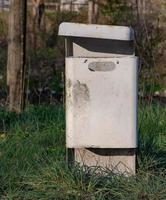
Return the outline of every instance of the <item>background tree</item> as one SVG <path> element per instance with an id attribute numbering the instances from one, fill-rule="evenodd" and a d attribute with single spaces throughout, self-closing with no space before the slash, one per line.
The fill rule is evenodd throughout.
<path id="1" fill-rule="evenodd" d="M 88 3 L 88 21 L 91 25 L 93 23 L 97 23 L 98 17 L 98 0 L 89 0 Z"/>
<path id="2" fill-rule="evenodd" d="M 40 29 L 41 23 L 43 16 L 45 8 L 45 4 L 44 0 L 32 0 L 32 13 L 33 23 L 32 21 L 33 25 L 32 24 L 33 28 L 32 29 L 33 33 L 33 45 L 34 53 L 36 53 L 37 45 L 37 30 Z"/>
<path id="3" fill-rule="evenodd" d="M 7 83 L 9 87 L 9 110 L 12 111 L 19 113 L 20 112 L 24 109 L 25 103 L 24 97 L 25 91 L 25 77 L 26 55 L 26 21 L 27 1 L 25 0 L 11 0 L 11 8 L 9 16 L 9 26 L 8 47 L 8 52 L 7 73 Z"/>

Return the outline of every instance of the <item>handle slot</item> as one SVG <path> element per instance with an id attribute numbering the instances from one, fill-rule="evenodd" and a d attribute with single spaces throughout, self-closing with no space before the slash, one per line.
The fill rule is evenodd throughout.
<path id="1" fill-rule="evenodd" d="M 113 71 L 115 69 L 116 65 L 114 62 L 91 62 L 90 64 L 89 62 L 88 68 L 89 70 L 94 72 L 97 71 L 105 72 L 108 71 Z"/>

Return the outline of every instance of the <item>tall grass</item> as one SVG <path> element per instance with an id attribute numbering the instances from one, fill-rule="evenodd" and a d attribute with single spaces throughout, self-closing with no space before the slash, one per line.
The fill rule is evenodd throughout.
<path id="1" fill-rule="evenodd" d="M 164 140 L 166 137 L 166 108 L 156 104 L 157 105 L 141 105 L 139 111 L 139 129 L 140 135 L 138 163 L 138 171 L 136 177 L 125 177 L 121 175 L 117 176 L 110 171 L 102 173 L 95 173 L 96 168 L 84 170 L 79 166 L 68 169 L 65 160 L 65 133 L 64 112 L 62 107 L 42 106 L 34 106 L 30 107 L 21 115 L 10 113 L 3 109 L 0 110 L 0 199 L 5 200 L 11 199 L 42 200 L 85 200 L 105 200 L 109 199 L 118 200 L 166 200 L 165 157 L 166 148 Z"/>

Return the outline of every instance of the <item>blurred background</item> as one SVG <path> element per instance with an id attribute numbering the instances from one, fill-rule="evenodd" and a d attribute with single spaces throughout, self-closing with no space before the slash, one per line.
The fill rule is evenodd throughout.
<path id="1" fill-rule="evenodd" d="M 60 104 L 64 102 L 64 59 L 65 55 L 64 44 L 64 39 L 58 36 L 58 27 L 61 22 L 71 22 L 88 23 L 132 26 L 135 32 L 135 39 L 136 55 L 140 58 L 141 64 L 139 71 L 139 94 L 140 100 L 145 100 L 149 102 L 154 101 L 166 102 L 166 47 L 165 49 L 166 41 L 166 4 L 165 0 L 95 0 L 91 1 L 85 0 L 40 0 L 39 8 L 39 15 L 36 17 L 33 1 L 28 0 L 27 47 L 27 54 L 26 77 L 27 81 L 26 92 L 26 104 L 39 104 L 43 103 L 52 104 Z M 5 107 L 8 103 L 8 90 L 6 84 L 7 48 L 8 22 L 8 18 L 10 7 L 10 0 L 0 0 L 0 105 Z"/>
<path id="2" fill-rule="evenodd" d="M 166 194 L 166 105 L 166 16 L 166 0 L 160 0 L 40 0 L 27 0 L 28 5 L 27 18 L 27 51 L 25 73 L 21 73 L 22 77 L 20 79 L 20 73 L 23 67 L 22 61 L 19 70 L 14 75 L 15 69 L 19 67 L 13 62 L 9 62 L 13 52 L 7 52 L 14 49 L 15 55 L 16 48 L 8 48 L 8 44 L 15 43 L 19 46 L 22 39 L 21 34 L 17 35 L 17 39 L 12 41 L 10 33 L 17 28 L 19 32 L 23 32 L 20 27 L 15 25 L 11 26 L 11 21 L 17 21 L 21 26 L 23 13 L 21 9 L 26 0 L 0 0 L 0 199 L 5 200 L 52 200 L 56 199 L 61 200 L 106 200 L 110 199 L 127 200 L 166 200 Z M 65 21 L 68 22 L 91 23 L 114 25 L 123 25 L 133 27 L 135 34 L 135 41 L 136 55 L 140 58 L 139 77 L 138 138 L 139 143 L 137 161 L 137 175 L 132 177 L 120 176 L 116 176 L 112 172 L 101 169 L 101 173 L 98 173 L 98 168 L 82 170 L 83 168 L 77 165 L 71 168 L 66 166 L 65 127 L 64 96 L 64 69 L 65 65 L 64 61 L 65 55 L 64 38 L 58 36 L 58 28 L 60 23 Z M 21 94 L 24 97 L 23 86 L 24 77 L 26 80 L 25 95 L 26 101 L 26 107 L 25 111 L 20 113 L 22 108 L 19 103 Z M 16 18 L 9 17 L 12 12 L 9 12 L 11 1 L 20 5 L 17 8 L 12 16 L 20 16 Z M 10 82 L 8 84 L 8 69 L 12 70 Z M 20 61 L 19 57 L 24 57 L 21 51 L 17 51 L 19 55 L 15 61 Z M 13 98 L 17 102 L 11 106 Z M 12 109 L 15 105 L 19 107 L 18 109 Z M 16 113 L 8 111 L 16 111 Z"/>

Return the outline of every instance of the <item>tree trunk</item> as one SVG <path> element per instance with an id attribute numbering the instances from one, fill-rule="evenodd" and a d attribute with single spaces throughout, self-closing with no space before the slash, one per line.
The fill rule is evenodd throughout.
<path id="1" fill-rule="evenodd" d="M 94 4 L 93 0 L 89 0 L 88 5 L 88 23 L 92 24 L 93 22 L 93 16 Z"/>
<path id="2" fill-rule="evenodd" d="M 43 0 L 32 0 L 32 19 L 33 17 L 32 27 L 33 39 L 32 39 L 34 54 L 36 54 L 37 46 L 37 41 L 38 37 L 37 39 L 38 32 L 41 28 L 41 24 L 44 20 L 44 15 L 45 5 L 45 1 Z M 44 30 L 45 28 L 45 23 L 44 25 Z"/>
<path id="3" fill-rule="evenodd" d="M 33 48 L 34 54 L 36 54 L 37 44 L 37 28 L 38 14 L 38 8 L 40 1 L 41 0 L 32 0 L 32 6 L 33 4 L 32 11 L 32 19 L 33 17 L 32 21 L 33 20 L 32 24 L 32 28 L 33 40 L 32 38 Z"/>
<path id="4" fill-rule="evenodd" d="M 94 10 L 94 23 L 96 23 L 97 25 L 99 14 L 99 9 L 98 0 L 95 1 Z"/>
<path id="5" fill-rule="evenodd" d="M 8 47 L 8 53 L 7 74 L 7 83 L 9 87 L 9 110 L 12 111 L 19 113 L 24 109 L 25 103 L 25 97 L 24 99 L 25 91 L 25 76 L 26 54 L 26 21 L 27 1 L 25 0 L 11 0 L 11 8 L 9 16 L 9 26 Z"/>
<path id="6" fill-rule="evenodd" d="M 137 19 L 138 21 L 143 20 L 144 20 L 144 16 L 146 11 L 146 4 L 145 0 L 136 0 L 137 15 Z M 149 3 L 150 5 L 150 2 Z"/>
<path id="7" fill-rule="evenodd" d="M 88 23 L 93 24 L 93 23 L 97 23 L 98 17 L 98 1 L 96 0 L 89 0 L 88 5 Z"/>

